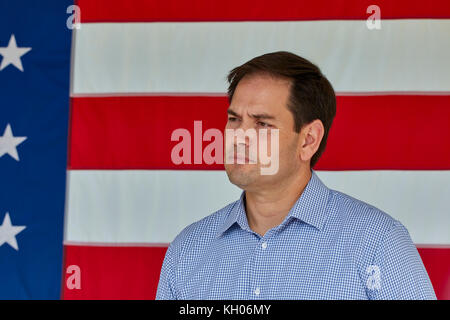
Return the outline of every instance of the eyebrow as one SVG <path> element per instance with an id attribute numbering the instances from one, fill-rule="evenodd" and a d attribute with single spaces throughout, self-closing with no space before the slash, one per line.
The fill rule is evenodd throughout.
<path id="1" fill-rule="evenodd" d="M 276 118 L 272 115 L 265 113 L 261 113 L 257 114 L 249 114 L 250 117 L 257 119 L 274 119 Z M 230 109 L 227 109 L 227 113 L 234 116 L 238 117 L 242 117 L 234 111 Z"/>

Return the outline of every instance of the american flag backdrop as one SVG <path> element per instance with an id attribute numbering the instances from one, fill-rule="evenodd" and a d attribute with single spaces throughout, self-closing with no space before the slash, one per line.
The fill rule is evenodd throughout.
<path id="1" fill-rule="evenodd" d="M 450 0 L 325 0 L 319 1 L 285 0 L 270 1 L 80 0 L 75 3 L 66 0 L 16 1 L 0 0 L 0 299 L 154 299 L 164 256 L 168 245 L 183 228 L 238 199 L 241 191 L 229 182 L 222 164 L 193 163 L 176 165 L 171 159 L 172 148 L 179 142 L 170 140 L 173 130 L 184 128 L 191 133 L 192 143 L 206 148 L 210 142 L 203 139 L 202 133 L 211 128 L 224 129 L 227 117 L 226 76 L 229 70 L 261 54 L 281 50 L 293 52 L 316 63 L 331 82 L 337 94 L 337 114 L 331 129 L 326 150 L 314 169 L 326 185 L 378 207 L 405 225 L 418 249 L 439 299 L 450 299 Z M 381 18 L 379 28 L 367 21 L 375 11 L 367 9 L 376 4 Z M 194 121 L 203 121 L 200 130 L 194 130 Z M 70 24 L 79 18 L 81 24 Z"/>

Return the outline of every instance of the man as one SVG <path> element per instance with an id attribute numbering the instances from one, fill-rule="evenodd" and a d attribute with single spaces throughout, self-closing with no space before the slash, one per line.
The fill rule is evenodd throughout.
<path id="1" fill-rule="evenodd" d="M 398 221 L 373 206 L 326 187 L 312 169 L 325 148 L 327 137 L 337 108 L 334 90 L 319 68 L 307 60 L 288 52 L 274 52 L 257 57 L 232 70 L 228 76 L 229 116 L 226 129 L 266 129 L 269 135 L 277 128 L 279 168 L 275 174 L 263 175 L 260 170 L 263 166 L 258 159 L 257 163 L 226 163 L 225 168 L 230 182 L 244 190 L 239 200 L 186 227 L 169 246 L 163 263 L 156 299 L 436 299 L 432 285 L 416 248 L 406 228 Z M 246 159 L 252 141 L 245 139 Z M 236 149 L 238 144 L 233 139 L 231 146 Z"/>

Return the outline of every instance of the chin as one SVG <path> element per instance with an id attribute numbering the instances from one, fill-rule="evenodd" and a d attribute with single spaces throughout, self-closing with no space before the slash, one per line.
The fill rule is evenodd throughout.
<path id="1" fill-rule="evenodd" d="M 257 182 L 258 178 L 258 177 L 252 169 L 248 170 L 245 170 L 248 168 L 244 168 L 244 165 L 235 164 L 230 167 L 226 167 L 226 171 L 229 179 L 231 183 L 237 186 L 242 189 L 246 189 L 249 186 Z"/>

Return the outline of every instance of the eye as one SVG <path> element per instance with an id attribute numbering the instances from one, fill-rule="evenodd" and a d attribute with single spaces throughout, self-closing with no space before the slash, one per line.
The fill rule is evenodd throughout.
<path id="1" fill-rule="evenodd" d="M 260 120 L 257 124 L 263 127 L 271 127 L 271 125 L 267 123 L 261 121 Z"/>
<path id="2" fill-rule="evenodd" d="M 229 116 L 228 121 L 233 122 L 238 120 L 238 119 L 234 117 L 230 117 Z"/>

